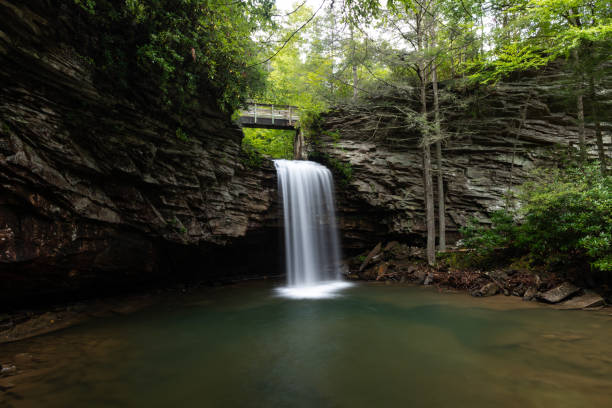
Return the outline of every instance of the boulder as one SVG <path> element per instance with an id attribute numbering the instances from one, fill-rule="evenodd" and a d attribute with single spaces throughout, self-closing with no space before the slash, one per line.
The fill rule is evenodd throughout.
<path id="1" fill-rule="evenodd" d="M 491 282 L 484 285 L 480 288 L 472 292 L 471 295 L 477 297 L 484 297 L 493 296 L 499 293 L 500 289 L 498 285 L 494 282 Z"/>
<path id="2" fill-rule="evenodd" d="M 414 270 L 414 275 L 416 278 L 416 282 L 419 284 L 424 284 L 424 282 L 427 276 L 427 272 L 423 269 L 418 268 Z"/>
<path id="3" fill-rule="evenodd" d="M 505 271 L 501 270 L 495 270 L 488 273 L 487 273 L 493 280 L 499 282 L 503 282 L 508 280 L 508 276 Z"/>
<path id="4" fill-rule="evenodd" d="M 534 287 L 530 287 L 524 292 L 523 296 L 523 300 L 526 301 L 530 301 L 535 299 L 537 294 L 538 293 L 536 288 Z"/>
<path id="5" fill-rule="evenodd" d="M 395 247 L 399 245 L 400 244 L 396 241 L 392 241 L 388 243 L 387 243 L 383 250 L 383 252 L 386 252 L 391 250 Z"/>
<path id="6" fill-rule="evenodd" d="M 389 265 L 387 262 L 385 262 L 376 267 L 376 280 L 381 280 L 385 275 L 388 269 Z"/>
<path id="7" fill-rule="evenodd" d="M 33 358 L 32 354 L 28 353 L 19 353 L 15 355 L 13 359 L 16 363 L 20 365 L 24 365 L 32 362 Z"/>
<path id="8" fill-rule="evenodd" d="M 359 272 L 362 272 L 370 263 L 373 259 L 374 258 L 381 252 L 382 244 L 380 241 L 370 252 L 366 257 L 359 269 Z"/>
<path id="9" fill-rule="evenodd" d="M 605 305 L 605 300 L 601 296 L 594 292 L 589 290 L 585 290 L 584 294 L 576 296 L 559 304 L 558 307 L 562 309 L 580 309 L 597 307 Z"/>
<path id="10" fill-rule="evenodd" d="M 360 275 L 362 279 L 369 280 L 375 280 L 378 276 L 377 272 L 377 268 L 378 267 L 374 266 L 367 269 L 363 272 Z"/>
<path id="11" fill-rule="evenodd" d="M 3 376 L 14 375 L 17 369 L 15 365 L 6 363 L 4 364 L 0 364 L 0 376 Z"/>
<path id="12" fill-rule="evenodd" d="M 424 280 L 423 284 L 427 286 L 432 284 L 434 280 L 434 276 L 433 273 L 429 272 L 426 276 Z"/>
<path id="13" fill-rule="evenodd" d="M 526 290 L 523 284 L 521 283 L 516 287 L 512 289 L 512 295 L 519 297 L 523 297 L 524 293 L 525 295 Z"/>
<path id="14" fill-rule="evenodd" d="M 580 291 L 580 288 L 568 282 L 564 282 L 554 288 L 542 293 L 537 294 L 538 299 L 551 303 L 557 303 Z"/>

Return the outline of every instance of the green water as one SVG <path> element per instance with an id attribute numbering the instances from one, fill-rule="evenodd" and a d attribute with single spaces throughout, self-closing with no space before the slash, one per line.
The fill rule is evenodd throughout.
<path id="1" fill-rule="evenodd" d="M 27 351 L 34 357 L 29 367 L 12 379 L 13 387 L 0 393 L 0 407 L 462 407 L 612 407 L 612 312 L 561 311 L 513 298 L 474 299 L 462 293 L 438 293 L 435 289 L 362 284 L 345 290 L 340 298 L 316 300 L 292 300 L 276 297 L 270 284 L 258 283 L 207 290 L 163 303 L 135 314 L 99 319 L 60 332 L 12 344 L 0 345 L 0 358 Z"/>

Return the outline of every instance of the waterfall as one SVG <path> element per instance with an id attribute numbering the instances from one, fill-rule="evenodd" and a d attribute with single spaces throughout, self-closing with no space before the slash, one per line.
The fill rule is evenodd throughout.
<path id="1" fill-rule="evenodd" d="M 315 162 L 305 161 L 275 160 L 275 166 L 277 170 L 279 189 L 283 207 L 287 281 L 287 287 L 278 290 L 282 295 L 298 298 L 310 298 L 331 297 L 337 289 L 348 286 L 341 278 L 340 265 L 341 265 L 339 239 L 335 215 L 333 180 L 331 173 L 326 167 Z"/>

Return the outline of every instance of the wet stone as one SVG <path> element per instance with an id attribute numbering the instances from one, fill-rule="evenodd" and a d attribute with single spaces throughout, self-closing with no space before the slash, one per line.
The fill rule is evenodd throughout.
<path id="1" fill-rule="evenodd" d="M 605 300 L 601 296 L 594 292 L 587 289 L 584 294 L 575 297 L 565 301 L 559 304 L 559 308 L 566 309 L 579 309 L 600 307 L 605 305 Z"/>
<path id="2" fill-rule="evenodd" d="M 545 292 L 539 294 L 538 297 L 540 299 L 550 303 L 557 303 L 580 291 L 580 288 L 568 282 L 565 282 L 560 285 L 556 287 Z"/>
<path id="3" fill-rule="evenodd" d="M 524 301 L 529 301 L 534 300 L 537 294 L 537 289 L 533 287 L 529 287 L 524 293 L 523 298 Z"/>
<path id="4" fill-rule="evenodd" d="M 499 293 L 500 288 L 499 287 L 496 283 L 492 282 L 491 282 L 484 285 L 480 288 L 472 292 L 471 295 L 477 297 L 484 297 L 493 296 Z"/>

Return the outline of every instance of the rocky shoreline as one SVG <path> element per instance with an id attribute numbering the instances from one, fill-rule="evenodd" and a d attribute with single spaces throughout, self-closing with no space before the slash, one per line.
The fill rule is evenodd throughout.
<path id="1" fill-rule="evenodd" d="M 568 280 L 558 274 L 550 273 L 535 273 L 529 270 L 504 267 L 485 271 L 454 268 L 444 261 L 433 267 L 427 265 L 423 248 L 409 246 L 395 241 L 384 244 L 380 242 L 372 249 L 349 260 L 345 272 L 346 277 L 351 280 L 382 281 L 389 283 L 415 283 L 421 285 L 433 285 L 440 288 L 450 288 L 468 291 L 472 296 L 481 297 L 500 295 L 521 297 L 524 301 L 536 301 L 552 305 L 560 309 L 598 309 L 610 305 L 610 299 L 606 299 L 605 291 L 600 288 L 592 288 Z M 460 250 L 451 250 L 450 252 L 463 252 Z"/>

